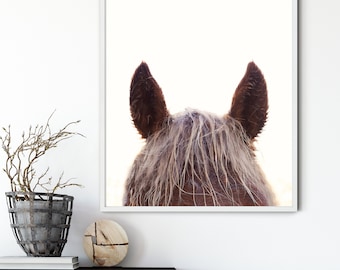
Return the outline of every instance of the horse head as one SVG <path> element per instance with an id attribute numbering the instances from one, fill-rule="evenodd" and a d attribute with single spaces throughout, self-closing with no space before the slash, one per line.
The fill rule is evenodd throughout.
<path id="1" fill-rule="evenodd" d="M 254 62 L 250 62 L 243 77 L 235 91 L 229 112 L 221 117 L 197 110 L 188 110 L 182 114 L 172 115 L 168 111 L 162 90 L 152 75 L 147 64 L 142 62 L 133 75 L 130 90 L 130 111 L 133 122 L 142 138 L 146 140 L 146 144 L 134 161 L 126 183 L 125 200 L 124 205 L 225 205 L 273 205 L 274 201 L 272 192 L 255 158 L 253 142 L 262 130 L 267 120 L 268 103 L 266 82 L 261 71 Z"/>

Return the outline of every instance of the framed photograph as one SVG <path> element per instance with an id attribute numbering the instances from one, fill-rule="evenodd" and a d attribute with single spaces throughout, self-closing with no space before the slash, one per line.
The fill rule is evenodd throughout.
<path id="1" fill-rule="evenodd" d="M 102 107 L 101 132 L 101 211 L 187 211 L 290 212 L 298 210 L 298 53 L 298 0 L 161 0 L 108 0 L 101 2 L 102 53 L 101 74 L 102 78 L 101 95 Z"/>

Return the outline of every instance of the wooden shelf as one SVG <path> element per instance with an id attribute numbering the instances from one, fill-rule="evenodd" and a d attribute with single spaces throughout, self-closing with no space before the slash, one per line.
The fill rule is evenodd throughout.
<path id="1" fill-rule="evenodd" d="M 126 270 L 176 270 L 176 268 L 172 267 L 81 267 L 76 270 L 84 270 L 89 269 L 96 270 L 115 270 L 119 269 Z"/>

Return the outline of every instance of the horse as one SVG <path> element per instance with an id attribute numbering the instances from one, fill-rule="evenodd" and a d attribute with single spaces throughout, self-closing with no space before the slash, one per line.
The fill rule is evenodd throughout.
<path id="1" fill-rule="evenodd" d="M 272 190 L 256 160 L 254 143 L 261 132 L 267 120 L 268 108 L 267 86 L 263 74 L 254 62 L 249 62 L 244 76 L 234 92 L 230 111 L 221 117 L 211 113 L 193 109 L 187 109 L 183 112 L 172 115 L 168 111 L 163 93 L 159 85 L 153 77 L 147 64 L 143 61 L 135 71 L 132 78 L 130 88 L 130 111 L 133 123 L 145 144 L 133 162 L 126 180 L 123 203 L 124 206 L 270 206 L 275 205 L 275 199 Z"/>

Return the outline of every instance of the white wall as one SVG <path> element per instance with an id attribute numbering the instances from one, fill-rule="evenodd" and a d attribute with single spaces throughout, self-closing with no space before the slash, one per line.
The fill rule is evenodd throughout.
<path id="1" fill-rule="evenodd" d="M 75 196 L 74 214 L 68 242 L 62 255 L 79 255 L 82 265 L 91 265 L 82 248 L 82 234 L 87 226 L 99 218 L 108 218 L 116 220 L 126 229 L 130 239 L 129 253 L 122 265 L 129 266 L 174 266 L 178 269 L 196 270 L 222 269 L 339 269 L 339 255 L 340 229 L 338 194 L 340 186 L 339 157 L 340 144 L 337 137 L 340 131 L 338 118 L 339 112 L 339 64 L 340 60 L 339 15 L 340 3 L 336 0 L 300 0 L 300 7 L 300 211 L 295 213 L 100 213 L 99 208 L 99 128 L 100 112 L 99 87 L 100 83 L 99 68 L 99 1 L 89 0 L 21 0 L 0 0 L 0 125 L 5 126 L 10 123 L 12 128 L 20 131 L 29 124 L 41 123 L 53 110 L 57 109 L 52 125 L 58 128 L 66 122 L 79 119 L 83 120 L 76 129 L 86 135 L 86 139 L 77 138 L 62 145 L 48 164 L 71 177 L 75 176 L 85 185 L 85 189 L 73 189 L 69 191 Z M 0 255 L 24 255 L 15 242 L 9 226 L 4 196 L 0 211 L 2 217 Z M 0 187 L 3 193 L 10 188 L 3 174 Z M 3 155 L 0 161 L 3 165 Z"/>

